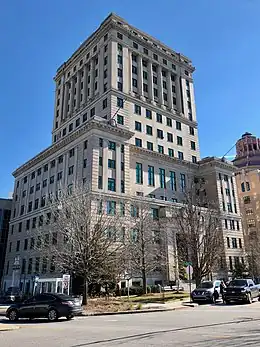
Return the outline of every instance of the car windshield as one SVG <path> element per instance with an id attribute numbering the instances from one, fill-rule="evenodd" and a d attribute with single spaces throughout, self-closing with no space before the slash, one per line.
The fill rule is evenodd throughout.
<path id="1" fill-rule="evenodd" d="M 247 286 L 247 282 L 246 280 L 238 279 L 236 280 L 232 280 L 229 284 L 228 286 L 230 287 L 235 286 Z"/>
<path id="2" fill-rule="evenodd" d="M 204 281 L 206 282 L 202 282 L 199 287 L 202 288 L 213 288 L 213 282 L 209 281 Z"/>

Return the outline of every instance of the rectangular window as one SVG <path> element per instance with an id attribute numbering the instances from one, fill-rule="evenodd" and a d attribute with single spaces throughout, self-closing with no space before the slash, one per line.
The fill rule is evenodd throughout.
<path id="1" fill-rule="evenodd" d="M 157 84 L 157 77 L 155 76 L 153 76 L 153 83 L 156 84 Z"/>
<path id="2" fill-rule="evenodd" d="M 111 150 L 115 151 L 116 149 L 116 143 L 111 141 L 109 141 L 108 145 L 108 149 Z"/>
<path id="3" fill-rule="evenodd" d="M 174 150 L 170 148 L 168 148 L 168 154 L 170 157 L 174 157 Z"/>
<path id="4" fill-rule="evenodd" d="M 189 134 L 194 136 L 195 135 L 195 131 L 193 127 L 189 127 L 190 132 L 191 133 Z"/>
<path id="5" fill-rule="evenodd" d="M 148 93 L 148 85 L 144 83 L 143 84 L 143 91 L 147 93 Z"/>
<path id="6" fill-rule="evenodd" d="M 153 128 L 151 126 L 147 125 L 146 126 L 146 134 L 151 135 L 153 135 Z"/>
<path id="7" fill-rule="evenodd" d="M 116 213 L 116 202 L 114 201 L 107 201 L 107 214 L 110 215 L 115 215 Z"/>
<path id="8" fill-rule="evenodd" d="M 132 83 L 133 87 L 137 88 L 138 87 L 138 83 L 137 79 L 133 78 L 132 79 Z"/>
<path id="9" fill-rule="evenodd" d="M 80 119 L 79 117 L 76 121 L 75 125 L 77 128 L 80 124 Z"/>
<path id="10" fill-rule="evenodd" d="M 197 163 L 197 157 L 196 156 L 192 156 L 192 163 Z"/>
<path id="11" fill-rule="evenodd" d="M 130 209 L 130 213 L 131 217 L 135 217 L 139 218 L 139 207 L 135 205 L 131 205 Z"/>
<path id="12" fill-rule="evenodd" d="M 135 104 L 134 109 L 135 114 L 141 115 L 141 106 Z"/>
<path id="13" fill-rule="evenodd" d="M 167 141 L 169 142 L 173 142 L 173 134 L 171 133 L 167 133 Z"/>
<path id="14" fill-rule="evenodd" d="M 74 171 L 74 165 L 73 165 L 71 166 L 70 166 L 68 171 L 68 175 L 72 175 Z"/>
<path id="15" fill-rule="evenodd" d="M 228 182 L 228 176 L 226 175 L 224 175 L 224 181 L 227 182 Z"/>
<path id="16" fill-rule="evenodd" d="M 38 209 L 39 205 L 39 199 L 36 199 L 34 205 L 34 210 Z"/>
<path id="17" fill-rule="evenodd" d="M 136 183 L 139 184 L 143 184 L 143 171 L 142 164 L 140 163 L 136 163 Z"/>
<path id="18" fill-rule="evenodd" d="M 237 239 L 236 238 L 232 238 L 232 248 L 237 248 Z"/>
<path id="19" fill-rule="evenodd" d="M 230 211 L 232 214 L 232 204 L 231 203 L 227 203 L 227 207 L 229 213 Z"/>
<path id="20" fill-rule="evenodd" d="M 183 142 L 182 137 L 178 136 L 177 137 L 177 145 L 182 146 L 183 144 Z"/>
<path id="21" fill-rule="evenodd" d="M 180 160 L 184 160 L 184 157 L 183 152 L 179 151 L 178 152 L 178 157 Z"/>
<path id="22" fill-rule="evenodd" d="M 165 189 L 166 187 L 166 180 L 165 173 L 165 169 L 159 168 L 160 185 L 160 187 Z"/>
<path id="23" fill-rule="evenodd" d="M 87 166 L 87 159 L 84 159 L 83 162 L 83 168 L 86 168 Z"/>
<path id="24" fill-rule="evenodd" d="M 121 180 L 121 193 L 125 193 L 125 185 L 124 180 Z"/>
<path id="25" fill-rule="evenodd" d="M 239 238 L 239 248 L 242 248 L 242 240 L 243 239 Z"/>
<path id="26" fill-rule="evenodd" d="M 36 227 L 36 217 L 34 217 L 32 221 L 32 228 L 35 229 Z"/>
<path id="27" fill-rule="evenodd" d="M 118 64 L 122 64 L 123 63 L 123 59 L 122 55 L 118 55 L 117 59 L 118 63 Z"/>
<path id="28" fill-rule="evenodd" d="M 157 122 L 162 123 L 162 115 L 157 113 L 156 116 L 156 118 Z"/>
<path id="29" fill-rule="evenodd" d="M 180 176 L 181 190 L 183 192 L 185 192 L 186 186 L 186 178 L 185 174 L 182 174 L 181 172 Z"/>
<path id="30" fill-rule="evenodd" d="M 150 110 L 146 109 L 146 118 L 148 119 L 152 119 L 152 112 Z"/>
<path id="31" fill-rule="evenodd" d="M 116 161 L 111 159 L 108 159 L 108 168 L 115 169 L 116 169 Z"/>
<path id="32" fill-rule="evenodd" d="M 192 150 L 196 150 L 196 143 L 193 141 L 190 142 L 191 148 Z"/>
<path id="33" fill-rule="evenodd" d="M 99 176 L 98 179 L 98 189 L 103 189 L 103 181 L 102 176 Z"/>
<path id="34" fill-rule="evenodd" d="M 182 126 L 181 122 L 177 121 L 176 122 L 176 129 L 178 130 L 182 130 Z"/>
<path id="35" fill-rule="evenodd" d="M 115 193 L 116 189 L 116 180 L 113 178 L 108 178 L 108 190 L 110 191 L 114 191 Z"/>
<path id="36" fill-rule="evenodd" d="M 103 147 L 103 139 L 101 138 L 99 138 L 99 147 Z"/>
<path id="37" fill-rule="evenodd" d="M 250 183 L 248 182 L 246 182 L 246 190 L 249 191 L 250 191 Z"/>
<path id="38" fill-rule="evenodd" d="M 26 220 L 26 230 L 29 230 L 30 228 L 30 219 Z"/>
<path id="39" fill-rule="evenodd" d="M 146 81 L 148 78 L 148 73 L 145 71 L 143 71 L 143 77 Z"/>
<path id="40" fill-rule="evenodd" d="M 163 130 L 159 129 L 157 129 L 157 137 L 161 139 L 163 139 L 164 138 L 163 134 Z"/>
<path id="41" fill-rule="evenodd" d="M 166 120 L 166 122 L 167 126 L 172 127 L 172 119 L 167 117 Z"/>
<path id="42" fill-rule="evenodd" d="M 107 108 L 108 105 L 107 98 L 103 100 L 103 109 Z"/>
<path id="43" fill-rule="evenodd" d="M 123 77 L 123 70 L 120 68 L 117 69 L 118 73 L 118 77 Z"/>
<path id="44" fill-rule="evenodd" d="M 153 151 L 153 143 L 152 142 L 148 142 L 147 140 L 147 149 Z"/>
<path id="45" fill-rule="evenodd" d="M 99 166 L 103 166 L 103 157 L 100 156 L 99 159 Z"/>
<path id="46" fill-rule="evenodd" d="M 140 147 L 142 147 L 142 140 L 138 138 L 135 138 L 135 146 Z"/>
<path id="47" fill-rule="evenodd" d="M 93 107 L 90 111 L 90 117 L 94 117 L 95 115 L 95 107 Z"/>
<path id="48" fill-rule="evenodd" d="M 229 237 L 226 238 L 227 242 L 227 248 L 230 248 L 230 241 Z"/>
<path id="49" fill-rule="evenodd" d="M 119 91 L 123 91 L 123 84 L 121 82 L 117 82 L 117 88 Z"/>
<path id="50" fill-rule="evenodd" d="M 120 115 L 117 115 L 117 123 L 121 125 L 124 125 L 124 117 Z"/>
<path id="51" fill-rule="evenodd" d="M 170 180 L 171 190 L 176 191 L 177 191 L 176 176 L 175 172 L 171 171 L 170 172 Z"/>
<path id="52" fill-rule="evenodd" d="M 24 239 L 24 250 L 27 250 L 28 246 L 28 239 Z"/>
<path id="53" fill-rule="evenodd" d="M 155 185 L 154 172 L 154 166 L 149 166 L 148 164 L 148 184 L 149 186 L 153 186 Z"/>
<path id="54" fill-rule="evenodd" d="M 142 124 L 139 122 L 135 121 L 135 129 L 136 131 L 140 131 L 141 133 L 142 129 Z"/>
<path id="55" fill-rule="evenodd" d="M 19 252 L 20 248 L 20 240 L 17 240 L 16 247 L 16 252 Z"/>
<path id="56" fill-rule="evenodd" d="M 60 172 L 58 172 L 57 177 L 57 181 L 61 180 L 62 178 L 62 171 Z"/>
<path id="57" fill-rule="evenodd" d="M 158 145 L 158 151 L 160 154 L 164 154 L 164 147 L 160 145 Z"/>

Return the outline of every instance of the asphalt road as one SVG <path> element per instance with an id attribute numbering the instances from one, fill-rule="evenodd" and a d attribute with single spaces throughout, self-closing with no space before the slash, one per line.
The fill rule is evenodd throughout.
<path id="1" fill-rule="evenodd" d="M 30 347 L 34 346 L 45 347 L 73 347 L 104 346 L 108 347 L 125 346 L 164 346 L 168 347 L 179 346 L 249 346 L 260 346 L 260 302 L 256 302 L 251 305 L 232 305 L 228 306 L 218 305 L 214 306 L 204 305 L 197 308 L 186 308 L 178 311 L 142 314 L 89 317 L 76 318 L 72 321 L 61 320 L 55 323 L 49 323 L 44 320 L 38 320 L 32 323 L 25 320 L 16 324 L 22 328 L 8 332 L 0 332 L 0 347 Z M 9 324 L 5 319 L 0 319 L 1 323 Z"/>

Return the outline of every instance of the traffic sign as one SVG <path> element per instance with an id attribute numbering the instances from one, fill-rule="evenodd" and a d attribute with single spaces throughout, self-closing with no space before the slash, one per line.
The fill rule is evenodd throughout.
<path id="1" fill-rule="evenodd" d="M 192 277 L 193 271 L 193 267 L 190 265 L 189 264 L 186 268 L 186 272 L 189 277 Z"/>

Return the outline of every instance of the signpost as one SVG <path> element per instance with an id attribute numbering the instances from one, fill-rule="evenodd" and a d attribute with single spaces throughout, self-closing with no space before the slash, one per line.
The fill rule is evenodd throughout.
<path id="1" fill-rule="evenodd" d="M 65 292 L 68 296 L 69 294 L 70 278 L 70 275 L 66 274 L 64 274 L 62 280 L 63 294 L 65 290 Z"/>
<path id="2" fill-rule="evenodd" d="M 185 263 L 188 264 L 186 268 L 186 272 L 188 276 L 189 283 L 189 287 L 190 301 L 191 303 L 191 281 L 193 272 L 193 268 L 190 262 Z"/>

